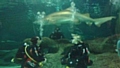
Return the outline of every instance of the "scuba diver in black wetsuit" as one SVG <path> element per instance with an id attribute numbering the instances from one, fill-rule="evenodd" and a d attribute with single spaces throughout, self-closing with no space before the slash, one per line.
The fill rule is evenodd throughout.
<path id="1" fill-rule="evenodd" d="M 27 46 L 31 46 L 32 45 L 31 38 L 28 38 L 23 41 L 23 43 L 24 41 L 23 46 L 20 47 L 17 52 L 14 58 L 12 58 L 11 62 L 14 62 L 19 64 L 20 63 L 21 63 L 24 57 L 25 53 L 24 48 Z"/>
<path id="2" fill-rule="evenodd" d="M 89 59 L 89 55 L 88 54 L 90 53 L 87 47 L 86 48 L 86 44 L 82 41 L 81 40 L 79 35 L 73 34 L 72 33 L 73 38 L 72 43 L 75 45 L 73 46 L 72 46 L 69 52 L 61 59 L 61 63 L 64 65 L 67 65 L 66 68 L 72 68 L 70 67 L 77 68 L 87 68 L 88 65 L 92 65 L 93 62 Z"/>
<path id="3" fill-rule="evenodd" d="M 43 60 L 44 62 L 45 60 L 45 59 L 44 55 L 41 50 L 40 44 L 42 40 L 41 41 L 41 37 L 40 39 L 37 35 L 36 37 L 31 38 L 32 45 L 26 46 L 23 47 L 18 50 L 14 59 L 14 62 L 18 61 L 22 61 L 18 63 L 22 64 L 21 65 L 21 68 L 41 68 Z"/>
<path id="4" fill-rule="evenodd" d="M 58 28 L 55 28 L 54 32 L 51 33 L 49 37 L 50 38 L 54 40 L 63 39 L 64 37 L 63 33 L 59 30 L 61 29 L 57 27 Z"/>

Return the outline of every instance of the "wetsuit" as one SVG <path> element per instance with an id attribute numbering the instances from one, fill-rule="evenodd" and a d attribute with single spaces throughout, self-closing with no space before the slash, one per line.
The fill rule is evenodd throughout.
<path id="1" fill-rule="evenodd" d="M 22 60 L 21 60 L 21 68 L 40 68 L 40 66 L 39 66 L 39 62 L 44 61 L 46 59 L 44 58 L 44 54 L 42 54 L 42 52 L 41 52 L 41 48 L 35 45 L 31 45 L 31 46 L 24 46 L 24 47 L 22 47 L 18 51 L 16 55 L 17 58 L 22 58 Z M 35 61 L 31 60 L 31 58 L 34 59 Z M 30 58 L 30 57 L 32 57 Z"/>
<path id="2" fill-rule="evenodd" d="M 37 46 L 33 45 L 28 47 L 27 46 L 26 50 L 29 55 L 30 56 L 29 58 L 27 54 L 26 62 L 25 60 L 23 67 L 24 65 L 24 67 L 33 68 L 40 68 L 39 64 L 40 62 L 45 60 L 44 55 L 41 51 L 41 48 Z M 36 61 L 31 60 L 30 57 L 31 57 L 32 58 Z"/>
<path id="3" fill-rule="evenodd" d="M 68 59 L 67 60 L 67 64 L 66 65 L 70 67 L 79 68 L 87 68 L 88 56 L 88 55 L 85 44 L 83 43 L 77 43 L 79 44 L 74 44 L 74 46 L 72 46 L 70 50 L 67 54 L 67 56 L 66 54 L 64 58 Z"/>
<path id="4" fill-rule="evenodd" d="M 59 39 L 63 39 L 64 38 L 64 34 L 63 36 L 62 32 L 58 31 L 59 32 L 54 32 L 50 34 L 50 38 L 55 40 Z"/>

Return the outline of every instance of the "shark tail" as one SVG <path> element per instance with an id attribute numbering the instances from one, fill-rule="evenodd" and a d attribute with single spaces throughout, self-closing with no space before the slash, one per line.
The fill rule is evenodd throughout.
<path id="1" fill-rule="evenodd" d="M 93 23 L 97 26 L 100 27 L 101 25 L 102 24 L 115 18 L 117 17 L 114 16 L 109 16 L 111 17 L 106 17 L 94 19 L 95 22 Z"/>

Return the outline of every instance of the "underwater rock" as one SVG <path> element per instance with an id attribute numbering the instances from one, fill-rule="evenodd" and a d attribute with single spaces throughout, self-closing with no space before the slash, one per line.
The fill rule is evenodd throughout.
<path id="1" fill-rule="evenodd" d="M 42 40 L 41 46 L 44 52 L 47 53 L 56 53 L 58 50 L 58 45 L 55 45 L 58 43 L 53 40 L 47 37 L 43 37 Z"/>
<path id="2" fill-rule="evenodd" d="M 55 53 L 49 53 L 44 56 L 47 58 L 47 62 L 43 65 L 43 68 L 65 68 L 65 65 L 62 65 L 60 59 L 61 61 L 61 59 L 63 56 L 63 52 L 68 50 L 64 50 L 72 46 L 71 44 L 57 44 L 59 47 L 57 52 Z M 64 54 L 65 54 L 65 53 L 64 52 Z"/>
<path id="3" fill-rule="evenodd" d="M 61 63 L 60 59 L 63 57 L 61 56 L 62 50 L 58 49 L 60 50 L 56 53 L 54 53 L 46 54 L 45 57 L 47 58 L 47 62 L 44 64 L 43 68 L 65 68 L 65 66 L 63 65 L 61 65 Z"/>
<path id="4" fill-rule="evenodd" d="M 104 53 L 100 54 L 91 54 L 90 57 L 93 61 L 93 65 L 88 68 L 120 68 L 120 64 L 118 63 L 120 63 L 119 56 L 118 58 L 117 53 Z"/>
<path id="5" fill-rule="evenodd" d="M 117 40 L 120 38 L 120 34 L 117 34 L 112 36 L 101 38 L 99 38 L 92 40 L 85 41 L 89 44 L 90 51 L 94 53 L 100 53 L 111 52 L 115 52 Z"/>

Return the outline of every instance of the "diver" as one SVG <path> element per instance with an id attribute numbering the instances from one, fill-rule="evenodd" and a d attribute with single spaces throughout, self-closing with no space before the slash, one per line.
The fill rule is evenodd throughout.
<path id="1" fill-rule="evenodd" d="M 120 57 L 120 38 L 117 42 L 117 49 L 116 50 L 118 54 L 119 59 Z"/>
<path id="2" fill-rule="evenodd" d="M 49 37 L 50 38 L 54 40 L 57 40 L 65 38 L 64 37 L 63 33 L 59 30 L 61 29 L 57 27 L 58 28 L 55 28 L 54 32 L 51 33 Z"/>
<path id="3" fill-rule="evenodd" d="M 23 42 L 23 44 L 18 50 L 14 58 L 11 59 L 11 62 L 18 63 L 18 64 L 22 62 L 23 57 L 25 54 L 24 50 L 25 46 L 29 46 L 32 45 L 31 38 L 26 38 Z"/>
<path id="4" fill-rule="evenodd" d="M 67 65 L 66 68 L 71 68 L 69 67 L 78 68 L 87 68 L 87 66 L 89 66 L 93 64 L 93 61 L 89 59 L 89 55 L 88 55 L 90 52 L 86 46 L 86 45 L 81 39 L 79 35 L 73 34 L 72 33 L 73 38 L 72 43 L 73 45 L 66 55 L 64 55 L 64 56 L 61 60 L 61 62 L 63 65 Z"/>
<path id="5" fill-rule="evenodd" d="M 41 38 L 40 39 L 37 35 L 36 37 L 31 38 L 32 45 L 28 45 L 30 46 L 26 45 L 23 47 L 19 49 L 18 50 L 14 59 L 13 62 L 18 63 L 22 64 L 21 65 L 21 68 L 42 68 L 40 67 L 44 65 L 42 64 L 45 60 L 46 62 L 46 60 L 43 53 L 42 53 L 40 44 L 41 44 L 42 41 Z"/>

